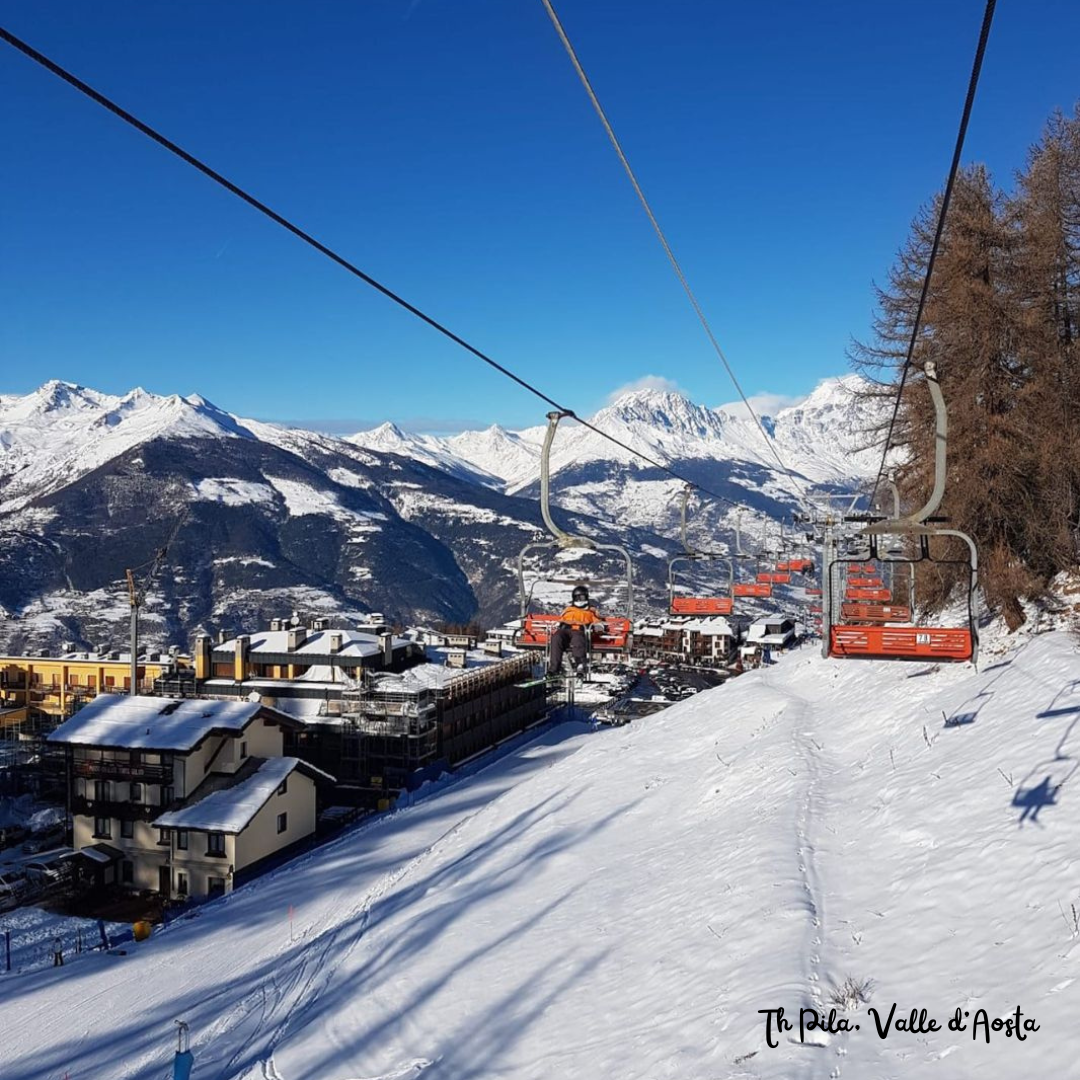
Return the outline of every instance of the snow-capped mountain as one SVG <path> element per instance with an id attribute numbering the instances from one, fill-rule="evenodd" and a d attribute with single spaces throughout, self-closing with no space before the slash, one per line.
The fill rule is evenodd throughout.
<path id="1" fill-rule="evenodd" d="M 247 628 L 292 610 L 349 617 L 380 610 L 396 621 L 501 621 L 517 609 L 516 555 L 544 529 L 536 501 L 504 495 L 500 480 L 444 455 L 431 456 L 438 466 L 398 453 L 366 449 L 336 437 L 231 416 L 200 397 L 158 396 L 142 390 L 113 396 L 67 383 L 51 382 L 30 394 L 0 397 L 0 650 L 41 650 L 69 641 L 81 644 L 124 640 L 127 611 L 125 570 L 145 564 L 181 521 L 166 569 L 153 584 L 143 614 L 147 645 L 188 644 L 195 627 Z M 656 594 L 662 578 L 663 539 L 652 531 L 570 518 L 567 523 L 602 540 L 630 543 L 638 557 L 639 583 Z"/>
<path id="2" fill-rule="evenodd" d="M 13 511 L 66 485 L 150 438 L 255 438 L 241 423 L 200 396 L 157 396 L 139 388 L 121 396 L 109 395 L 54 379 L 26 396 L 0 395 L 0 513 Z"/>
<path id="3" fill-rule="evenodd" d="M 536 500 L 543 426 L 513 432 L 497 426 L 444 438 L 408 434 L 389 424 L 347 439 L 233 416 L 199 396 L 161 396 L 139 389 L 117 396 L 54 380 L 26 396 L 0 395 L 0 617 L 0 648 L 34 648 L 117 637 L 126 617 L 124 570 L 145 563 L 182 518 L 168 571 L 155 584 L 143 621 L 155 642 L 185 644 L 196 625 L 242 627 L 292 609 L 344 615 L 379 609 L 397 620 L 501 621 L 517 610 L 517 552 L 544 530 Z M 849 379 L 826 381 L 802 404 L 765 419 L 797 481 L 781 472 L 751 419 L 703 407 L 676 393 L 643 389 L 624 395 L 591 418 L 596 427 L 731 502 L 699 500 L 692 511 L 691 535 L 708 550 L 732 549 L 736 503 L 753 511 L 741 524 L 747 548 L 798 505 L 798 486 L 814 482 L 843 486 L 875 465 L 850 449 L 864 418 Z M 552 455 L 554 511 L 562 525 L 607 543 L 625 543 L 634 555 L 639 610 L 662 600 L 666 556 L 677 550 L 680 482 L 570 419 L 560 427 Z M 605 575 L 582 566 L 583 577 Z"/>
<path id="4" fill-rule="evenodd" d="M 824 380 L 803 402 L 760 418 L 770 442 L 744 410 L 706 408 L 671 390 L 641 389 L 628 392 L 589 418 L 596 428 L 643 455 L 684 475 L 695 483 L 772 518 L 785 518 L 797 507 L 808 488 L 818 485 L 847 489 L 877 470 L 878 450 L 864 448 L 878 414 L 860 395 L 865 381 L 854 375 Z M 680 482 L 570 418 L 561 424 L 551 454 L 553 501 L 565 509 L 673 534 L 677 526 Z M 540 426 L 514 432 L 497 427 L 438 440 L 430 436 L 402 436 L 393 452 L 431 462 L 447 454 L 486 475 L 500 478 L 507 493 L 538 497 L 539 453 L 546 428 Z M 729 543 L 735 515 L 731 506 L 704 499 L 691 525 L 691 534 L 715 547 L 718 532 Z M 354 441 L 375 446 L 375 431 L 353 436 Z"/>
<path id="5" fill-rule="evenodd" d="M 874 473 L 878 464 L 878 450 L 864 448 L 874 415 L 857 393 L 866 385 L 860 377 L 853 375 L 823 380 L 803 402 L 760 419 L 770 438 L 766 441 L 756 423 L 742 411 L 706 408 L 671 390 L 641 389 L 628 392 L 590 418 L 592 425 L 643 455 L 670 467 L 696 462 L 696 473 L 710 463 L 723 465 L 728 473 L 737 462 L 749 467 L 751 474 L 743 477 L 753 489 L 764 488 L 781 500 L 790 499 L 806 484 L 846 484 Z M 466 432 L 447 438 L 404 434 L 387 424 L 349 437 L 355 444 L 406 456 L 446 469 L 470 466 L 481 475 L 498 478 L 508 493 L 529 492 L 537 484 L 543 425 L 514 433 L 496 425 L 482 432 Z M 638 457 L 571 419 L 562 423 L 551 456 L 552 475 L 614 464 L 642 474 L 650 468 Z M 567 475 L 559 486 L 558 500 L 569 506 L 581 502 L 584 495 Z M 611 507 L 586 499 L 594 512 L 608 513 Z M 794 476 L 785 476 L 780 461 Z M 647 500 L 646 512 L 656 508 Z"/>

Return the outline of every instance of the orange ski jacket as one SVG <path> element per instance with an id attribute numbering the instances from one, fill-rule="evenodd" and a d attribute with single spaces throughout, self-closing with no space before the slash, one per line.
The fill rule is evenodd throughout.
<path id="1" fill-rule="evenodd" d="M 591 625 L 602 625 L 603 621 L 591 608 L 582 608 L 571 605 L 566 608 L 559 617 L 561 623 L 576 629 L 581 629 Z"/>

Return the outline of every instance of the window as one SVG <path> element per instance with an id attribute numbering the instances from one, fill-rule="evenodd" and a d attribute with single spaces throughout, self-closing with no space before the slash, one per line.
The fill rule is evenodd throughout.
<path id="1" fill-rule="evenodd" d="M 181 896 L 186 896 L 188 893 L 188 882 L 187 873 L 183 871 L 177 871 L 177 893 Z"/>
<path id="2" fill-rule="evenodd" d="M 174 790 L 172 786 L 168 785 L 162 785 L 161 790 L 161 806 L 168 806 L 174 799 Z"/>
<path id="3" fill-rule="evenodd" d="M 179 850 L 188 850 L 188 834 L 187 830 L 177 830 L 176 835 L 176 848 Z"/>
<path id="4" fill-rule="evenodd" d="M 285 795 L 287 792 L 287 788 L 288 778 L 286 777 L 281 783 L 277 789 L 276 795 Z"/>
<path id="5" fill-rule="evenodd" d="M 121 864 L 121 882 L 125 884 L 133 884 L 133 879 L 134 863 L 128 860 L 124 860 Z"/>
<path id="6" fill-rule="evenodd" d="M 218 877 L 208 877 L 207 881 L 208 887 L 208 894 L 210 897 L 223 896 L 225 892 L 225 879 Z"/>
<path id="7" fill-rule="evenodd" d="M 115 687 L 115 677 L 107 674 L 104 678 L 104 683 L 105 687 Z"/>
<path id="8" fill-rule="evenodd" d="M 105 780 L 96 780 L 94 783 L 94 797 L 95 801 L 108 801 L 110 793 L 109 788 L 109 781 Z"/>
<path id="9" fill-rule="evenodd" d="M 130 785 L 130 793 L 129 797 L 131 802 L 141 802 L 143 797 L 142 783 L 132 782 Z"/>
<path id="10" fill-rule="evenodd" d="M 220 832 L 212 832 L 207 834 L 207 855 L 225 856 L 225 840 L 224 833 Z"/>
<path id="11" fill-rule="evenodd" d="M 134 834 L 133 825 L 133 821 L 125 819 L 122 819 L 120 825 L 120 834 L 123 839 L 132 839 Z"/>
<path id="12" fill-rule="evenodd" d="M 94 838 L 100 838 L 111 839 L 111 819 L 107 817 L 101 817 L 95 816 L 94 821 Z"/>
<path id="13" fill-rule="evenodd" d="M 94 675 L 87 675 L 87 687 L 92 690 L 96 690 L 97 682 L 97 677 Z"/>
<path id="14" fill-rule="evenodd" d="M 170 839 L 169 829 L 165 827 L 159 827 L 159 837 L 157 843 L 160 845 L 169 845 Z"/>
<path id="15" fill-rule="evenodd" d="M 287 813 L 284 812 L 277 815 L 277 833 L 280 834 L 287 831 Z"/>
<path id="16" fill-rule="evenodd" d="M 242 741 L 240 745 L 240 758 L 243 759 L 248 756 L 248 745 L 246 741 Z"/>
<path id="17" fill-rule="evenodd" d="M 129 762 L 132 767 L 137 767 L 142 764 L 143 756 L 141 750 L 131 750 L 129 754 Z"/>

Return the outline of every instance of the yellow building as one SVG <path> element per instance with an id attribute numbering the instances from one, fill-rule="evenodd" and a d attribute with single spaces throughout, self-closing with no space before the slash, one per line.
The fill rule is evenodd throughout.
<path id="1" fill-rule="evenodd" d="M 102 651 L 96 652 L 67 652 L 58 656 L 0 656 L 0 709 L 26 710 L 17 722 L 13 713 L 10 723 L 20 722 L 33 730 L 48 729 L 71 715 L 77 707 L 92 699 L 100 692 L 130 693 L 130 652 Z M 184 655 L 151 651 L 140 656 L 137 671 L 140 693 L 153 692 L 154 681 L 191 670 L 191 659 Z"/>

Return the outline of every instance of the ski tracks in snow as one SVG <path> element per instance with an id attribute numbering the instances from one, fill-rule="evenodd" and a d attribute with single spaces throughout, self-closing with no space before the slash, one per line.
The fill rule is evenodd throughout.
<path id="1" fill-rule="evenodd" d="M 820 830 L 828 805 L 828 769 L 824 759 L 824 748 L 814 729 L 814 712 L 811 702 L 787 689 L 788 703 L 785 710 L 796 752 L 796 760 L 801 760 L 804 766 L 805 780 L 796 814 L 795 837 L 795 852 L 808 921 L 805 937 L 805 996 L 800 1006 L 814 1009 L 819 1016 L 827 1016 L 832 1004 L 824 998 L 825 991 L 837 980 L 827 970 L 822 958 L 826 948 L 827 918 L 824 887 L 821 880 L 818 853 Z M 810 1063 L 808 1077 L 819 1080 L 827 1075 L 832 1080 L 840 1080 L 842 1059 L 847 1055 L 847 1033 L 833 1035 L 816 1030 L 808 1033 L 805 1048 L 820 1050 L 835 1046 L 835 1060 L 826 1075 L 825 1067 L 829 1062 L 815 1055 L 816 1060 Z"/>
<path id="2" fill-rule="evenodd" d="M 342 916 L 332 910 L 323 923 L 334 919 L 335 925 L 325 930 L 314 949 L 310 929 L 297 942 L 282 971 L 270 975 L 259 988 L 242 999 L 211 1028 L 206 1041 L 211 1047 L 226 1035 L 239 1046 L 221 1069 L 221 1076 L 239 1079 L 257 1075 L 264 1080 L 288 1080 L 278 1070 L 273 1057 L 276 1049 L 288 1035 L 302 1027 L 339 970 L 366 935 L 373 908 L 405 879 L 495 803 L 497 798 L 461 818 L 411 859 L 383 876 Z M 397 1071 L 372 1080 L 393 1080 L 417 1075 L 433 1062 L 418 1058 Z M 250 1025 L 250 1029 L 239 1041 L 236 1036 Z M 342 945 L 341 938 L 348 933 L 350 939 Z M 243 1065 L 243 1059 L 254 1060 L 253 1064 Z"/>

